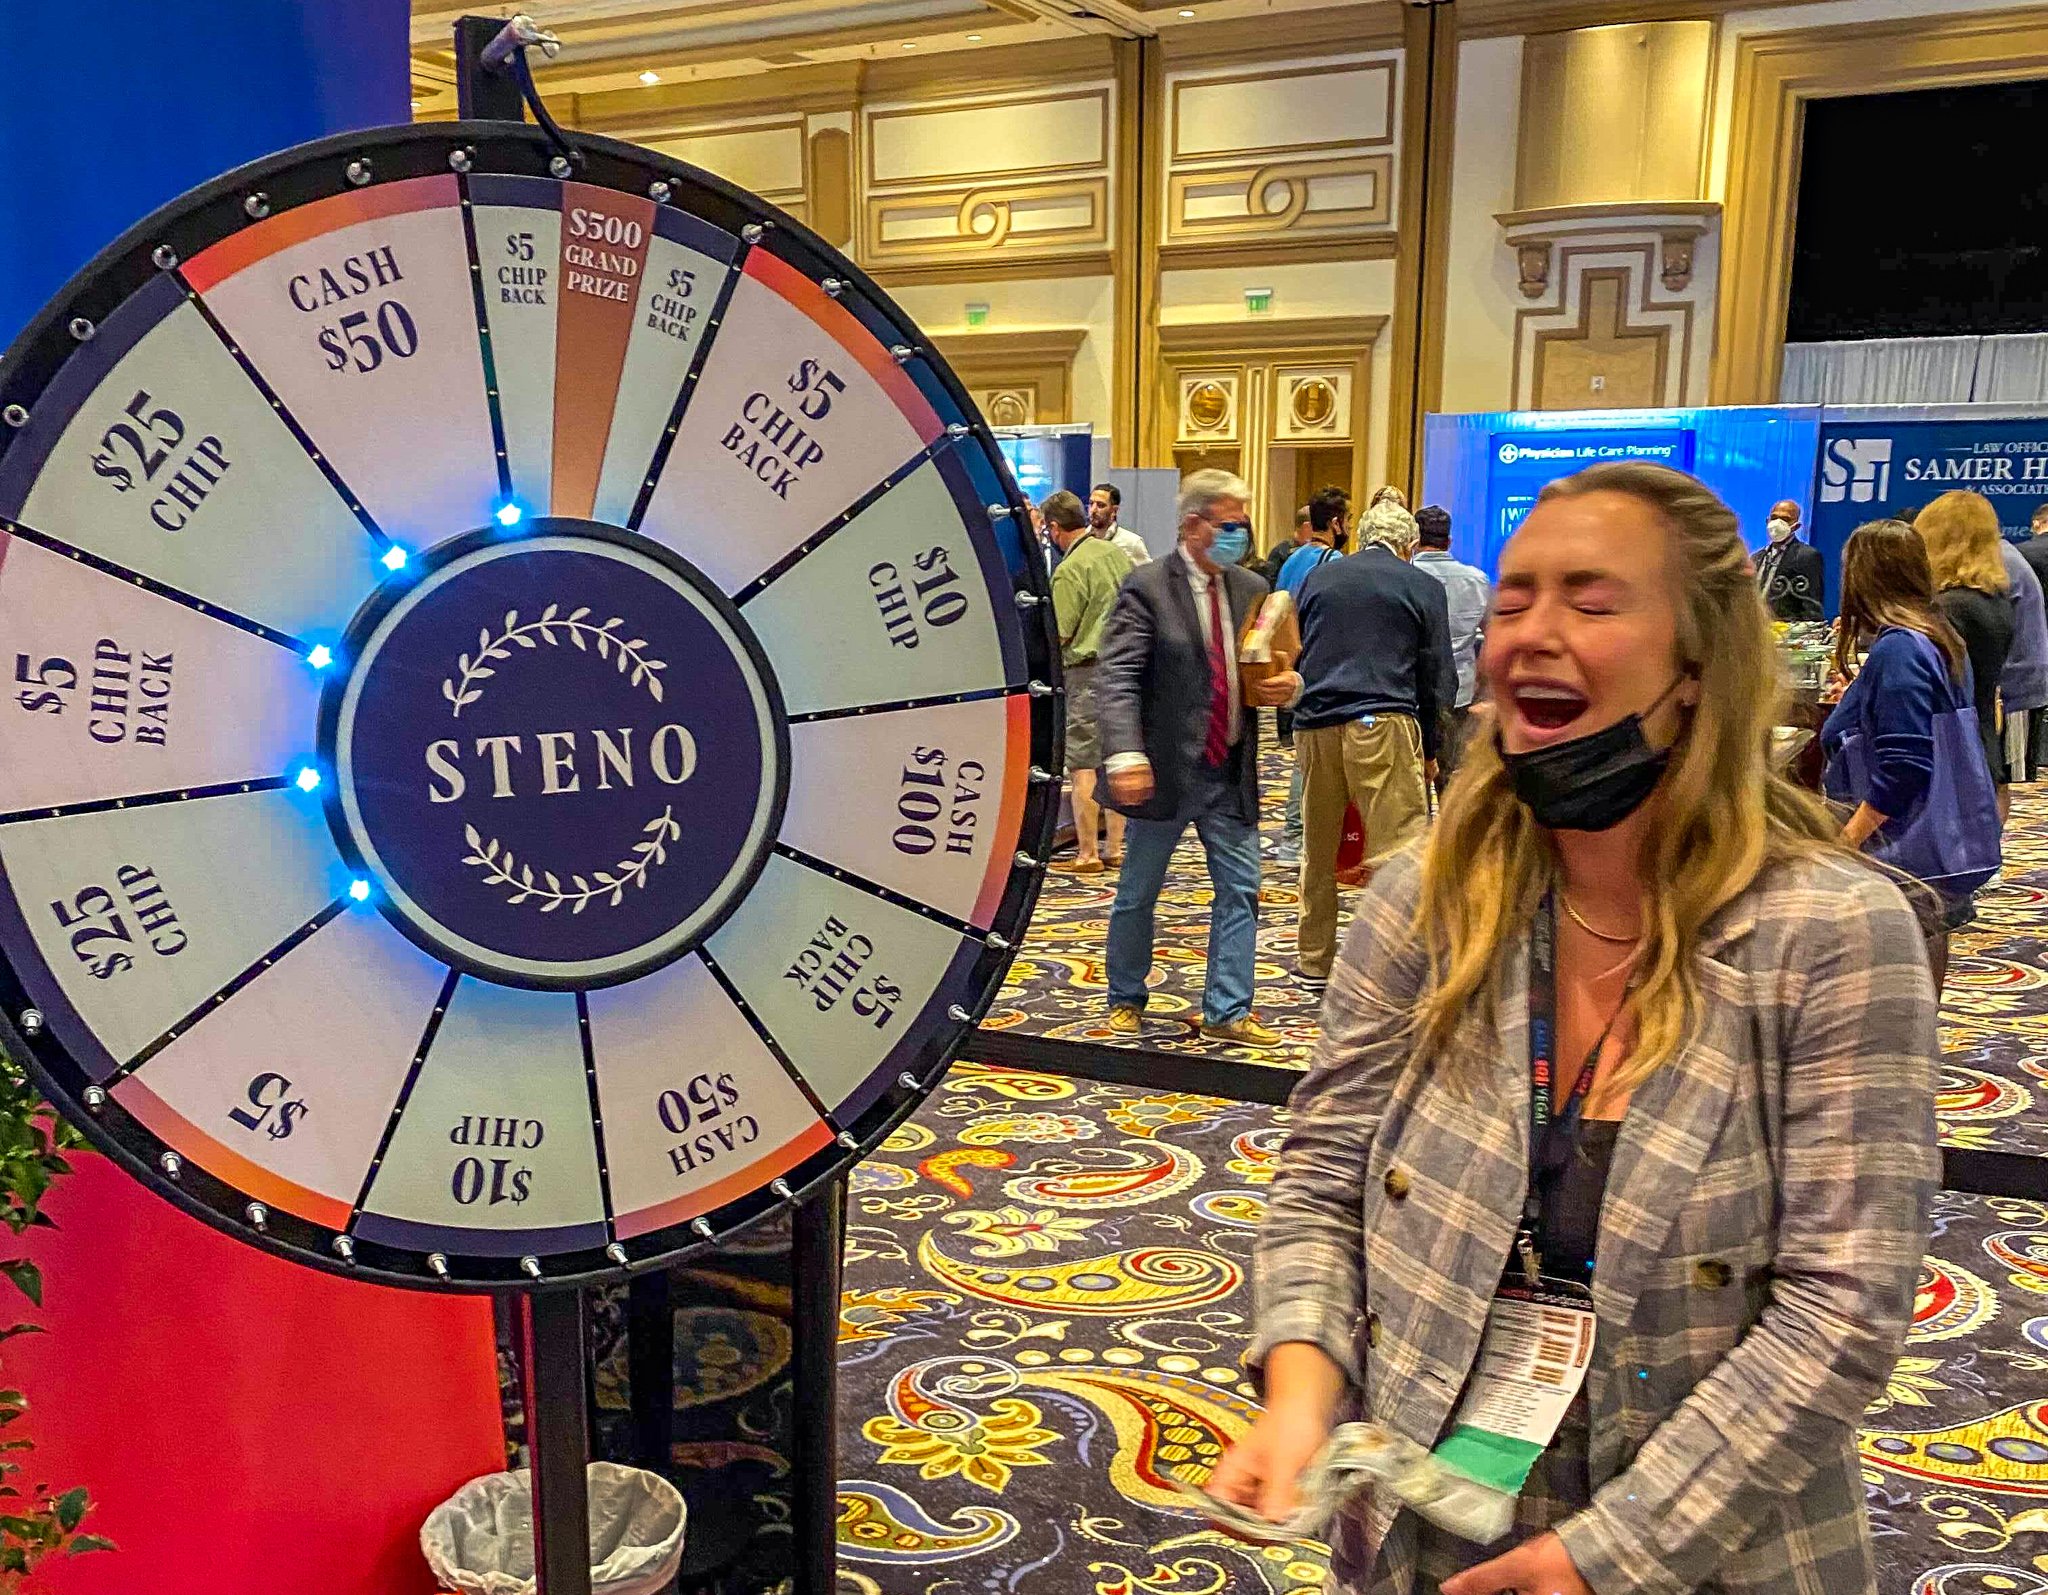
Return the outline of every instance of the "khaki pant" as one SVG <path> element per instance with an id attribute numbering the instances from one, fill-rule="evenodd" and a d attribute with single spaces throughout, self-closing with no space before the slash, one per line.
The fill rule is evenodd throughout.
<path id="1" fill-rule="evenodd" d="M 1338 903 L 1335 870 L 1346 806 L 1355 803 L 1363 822 L 1369 860 L 1375 864 L 1397 851 L 1423 828 L 1427 816 L 1420 728 L 1412 716 L 1385 714 L 1336 726 L 1296 730 L 1296 758 L 1303 777 L 1304 838 L 1301 861 L 1298 960 L 1304 974 L 1327 977 L 1335 958 Z"/>

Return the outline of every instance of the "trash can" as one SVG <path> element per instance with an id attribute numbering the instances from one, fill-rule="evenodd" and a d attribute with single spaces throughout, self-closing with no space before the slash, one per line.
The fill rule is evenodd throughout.
<path id="1" fill-rule="evenodd" d="M 527 1470 L 486 1475 L 470 1481 L 428 1516 L 419 1535 L 427 1562 L 444 1589 L 464 1595 L 534 1595 L 536 1588 L 531 1487 Z M 672 1589 L 684 1554 L 685 1502 L 674 1486 L 654 1473 L 607 1462 L 593 1462 L 587 1467 L 593 1595 L 662 1595 Z"/>

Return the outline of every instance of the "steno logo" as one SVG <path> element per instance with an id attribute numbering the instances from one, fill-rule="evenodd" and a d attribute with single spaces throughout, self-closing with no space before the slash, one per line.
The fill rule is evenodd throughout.
<path id="1" fill-rule="evenodd" d="M 475 974 L 519 984 L 586 986 L 620 980 L 680 953 L 709 933 L 750 880 L 770 840 L 786 762 L 780 704 L 744 624 L 708 583 L 636 541 L 542 534 L 508 545 L 499 537 L 460 541 L 412 591 L 365 611 L 344 650 L 354 661 L 331 718 L 338 836 L 377 880 L 380 907 L 417 941 Z M 538 521 L 543 531 L 582 522 Z"/>
<path id="2" fill-rule="evenodd" d="M 1888 438 L 1837 438 L 1829 441 L 1823 453 L 1820 499 L 1824 503 L 1870 503 L 1883 501 L 1889 494 L 1893 441 Z"/>

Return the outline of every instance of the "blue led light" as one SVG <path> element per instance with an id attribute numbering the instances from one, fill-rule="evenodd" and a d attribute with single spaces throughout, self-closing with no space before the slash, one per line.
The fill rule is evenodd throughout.
<path id="1" fill-rule="evenodd" d="M 326 669 L 333 661 L 333 651 L 325 644 L 317 644 L 306 654 L 306 663 L 315 670 Z"/>
<path id="2" fill-rule="evenodd" d="M 360 903 L 366 901 L 370 894 L 370 885 L 367 880 L 359 878 L 352 881 L 348 889 L 348 896 L 354 901 Z"/>
<path id="3" fill-rule="evenodd" d="M 304 792 L 312 792 L 320 786 L 322 777 L 315 767 L 307 765 L 298 770 L 294 779 L 298 789 Z"/>
<path id="4" fill-rule="evenodd" d="M 500 526 L 511 527 L 516 525 L 523 519 L 523 510 L 515 503 L 507 502 L 498 508 L 494 515 Z"/>
<path id="5" fill-rule="evenodd" d="M 403 548 L 393 545 L 383 554 L 381 562 L 387 570 L 396 571 L 403 568 L 407 562 L 408 555 Z"/>

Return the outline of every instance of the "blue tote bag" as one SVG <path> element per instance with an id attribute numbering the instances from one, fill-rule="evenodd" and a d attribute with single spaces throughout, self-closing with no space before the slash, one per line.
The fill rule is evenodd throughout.
<path id="1" fill-rule="evenodd" d="M 1940 679 L 1949 685 L 1949 703 L 1933 716 L 1933 772 L 1923 797 L 1909 813 L 1890 817 L 1865 850 L 1871 857 L 1930 886 L 1951 901 L 1963 900 L 1993 877 L 2002 865 L 2001 832 L 1994 788 L 1981 741 L 1977 714 L 1966 683 L 1960 691 L 1949 678 L 1945 657 L 1930 639 L 1905 627 L 1899 629 L 1930 656 Z M 1869 790 L 1868 750 L 1861 731 L 1848 732 L 1826 773 L 1827 795 L 1856 804 L 1865 801 Z"/>

